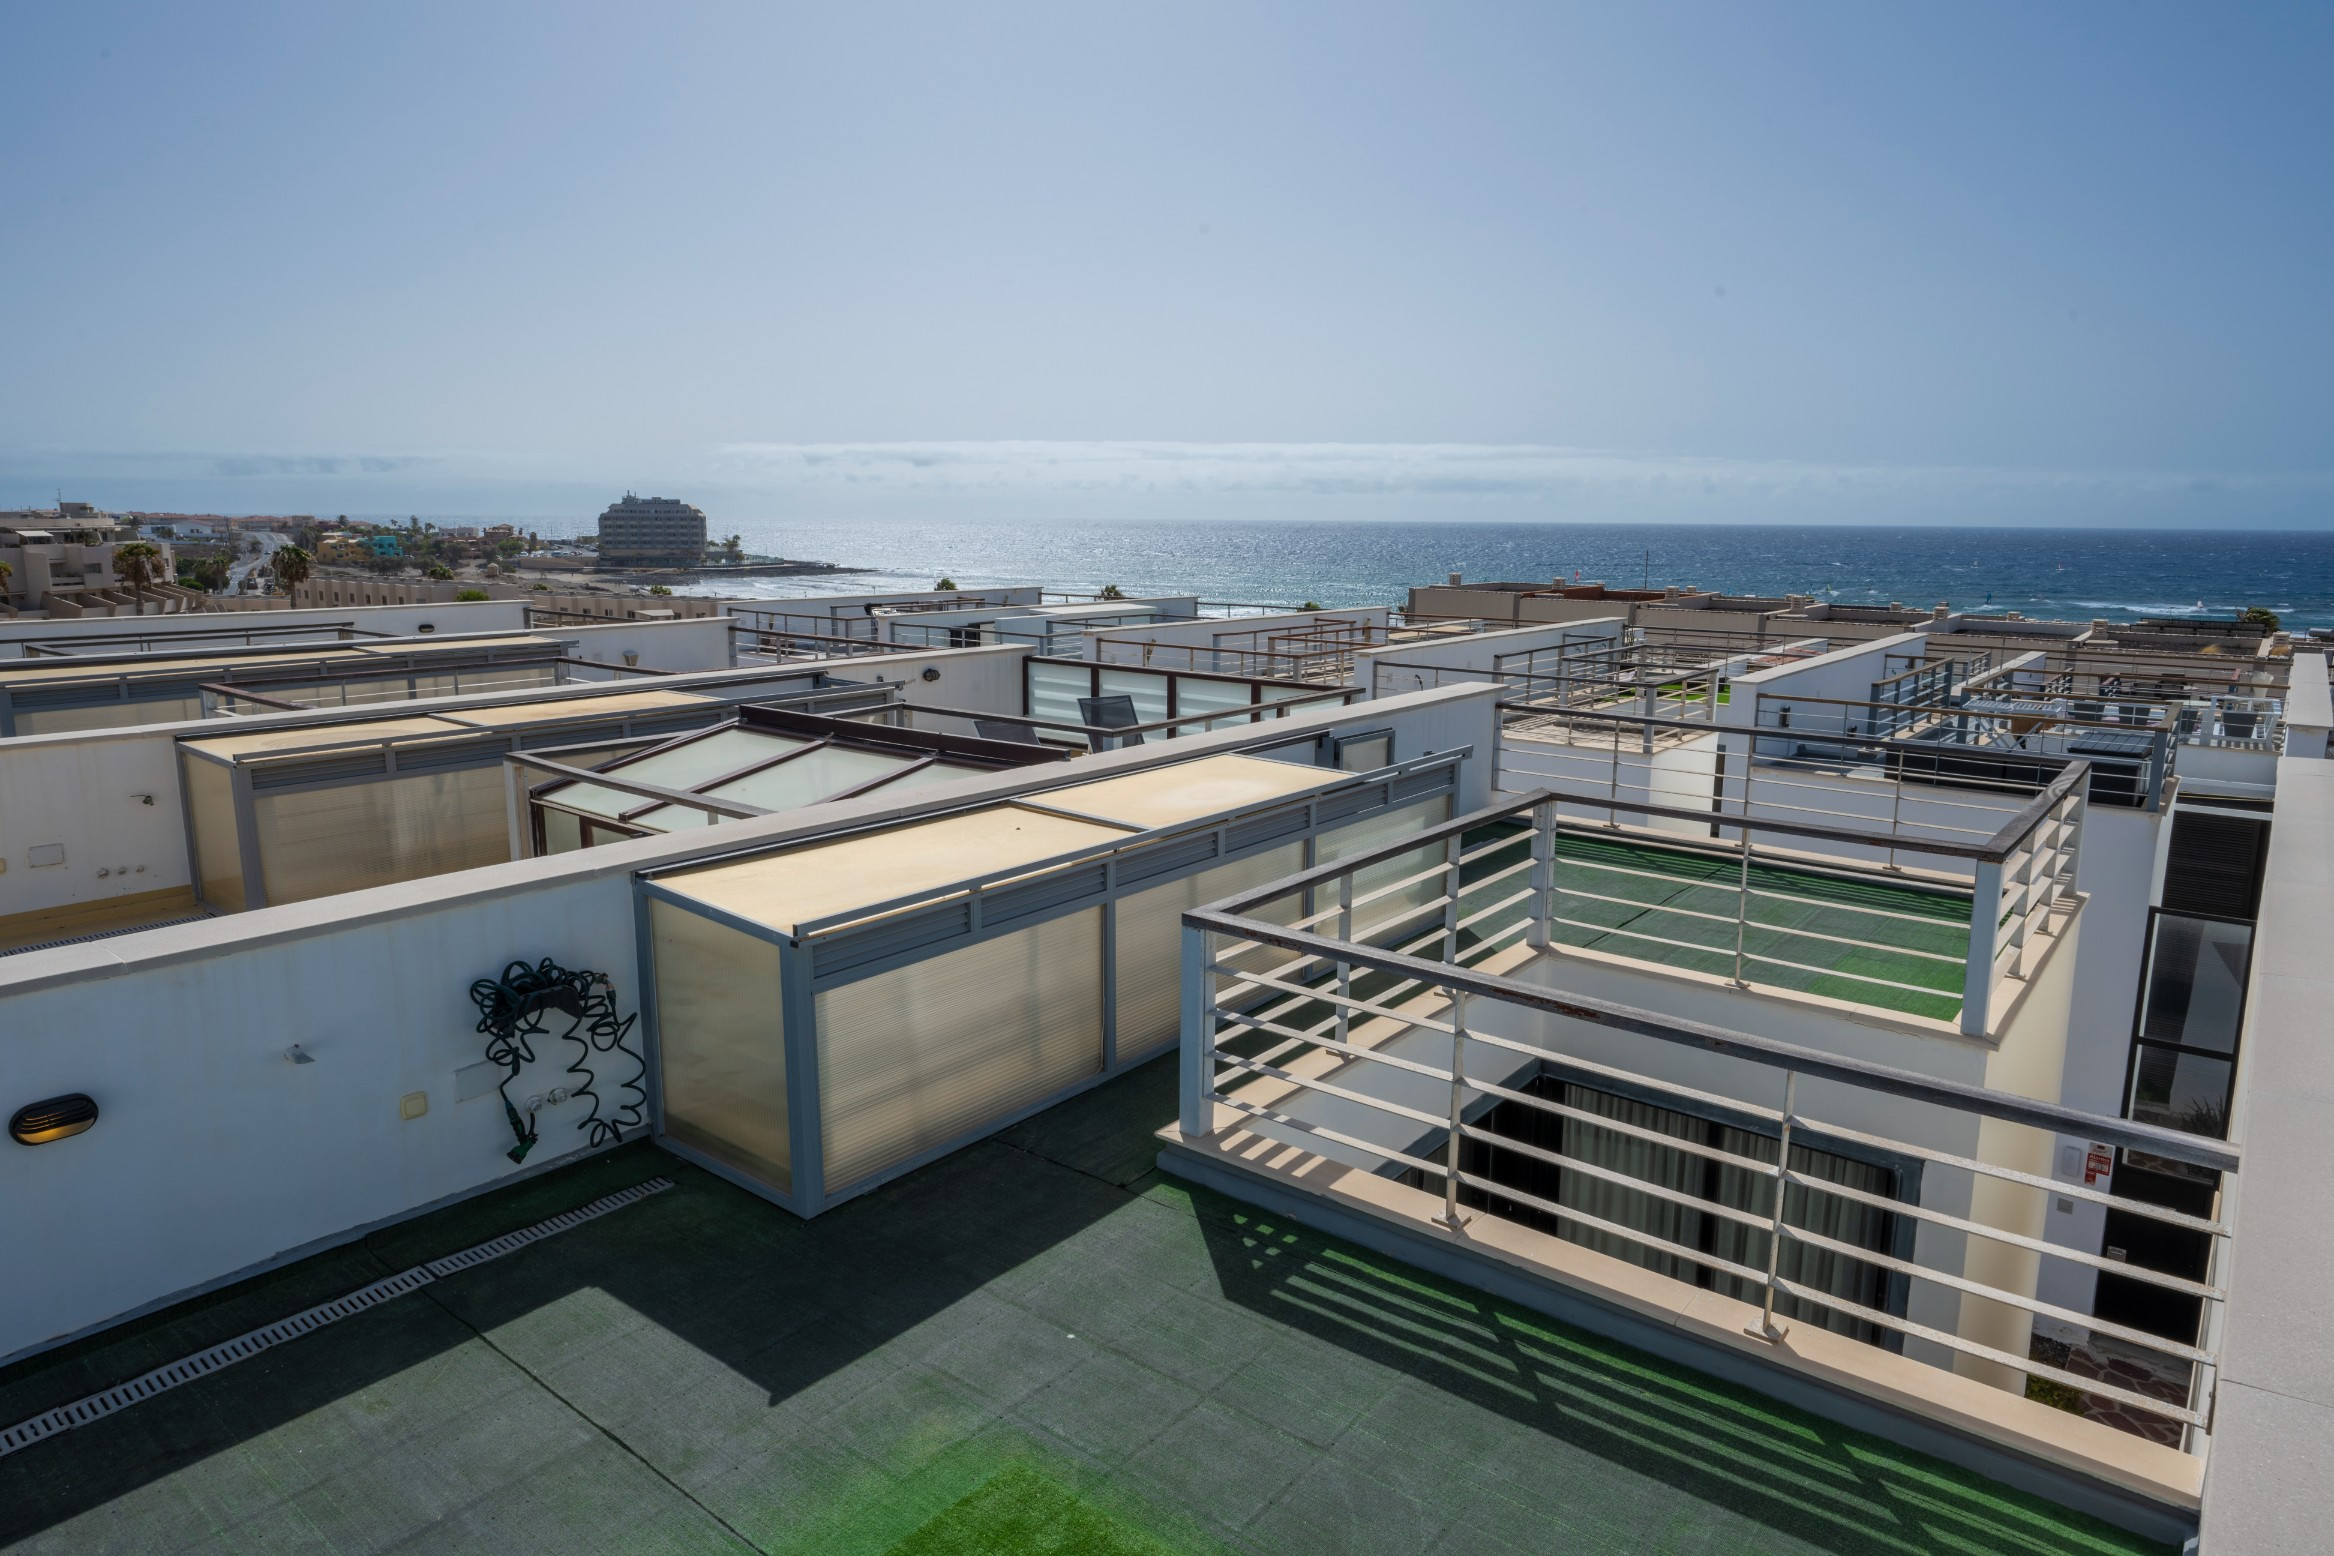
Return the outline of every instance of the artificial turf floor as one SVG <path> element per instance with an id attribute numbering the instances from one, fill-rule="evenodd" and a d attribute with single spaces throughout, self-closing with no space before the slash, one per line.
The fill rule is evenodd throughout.
<path id="1" fill-rule="evenodd" d="M 1971 912 L 1967 898 L 1862 876 L 1841 876 L 1754 860 L 1749 872 L 1749 917 L 1742 936 L 1745 980 L 1942 1020 L 1959 1017 Z M 1557 840 L 1555 915 L 1560 920 L 1551 937 L 1567 945 L 1733 977 L 1740 864 L 1720 854 L 1565 832 Z"/>
<path id="2" fill-rule="evenodd" d="M 0 1548 L 25 1552 L 640 1553 L 1069 1551 L 1130 1553 L 1794 1553 L 2035 1556 L 2158 1549 L 2052 1505 L 1156 1174 L 1151 1131 L 1174 1113 L 1174 1061 L 1156 1062 L 808 1223 L 641 1144 L 571 1165 L 0 1371 L 0 1423 L 18 1420 L 391 1273 L 662 1173 L 677 1187 L 0 1460 Z"/>

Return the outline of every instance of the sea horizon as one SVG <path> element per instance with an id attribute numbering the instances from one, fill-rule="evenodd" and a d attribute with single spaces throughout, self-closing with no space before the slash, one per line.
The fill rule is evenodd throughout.
<path id="1" fill-rule="evenodd" d="M 1012 518 L 857 515 L 844 518 L 759 520 L 708 515 L 711 535 L 739 534 L 747 551 L 852 568 L 852 573 L 717 580 L 680 586 L 680 593 L 760 598 L 929 588 L 944 576 L 966 588 L 1026 585 L 1095 590 L 1112 583 L 1130 593 L 1197 593 L 1209 600 L 1332 607 L 1400 603 L 1407 586 L 1441 582 L 1453 570 L 1474 581 L 1597 581 L 1618 588 L 1689 586 L 1747 595 L 1805 594 L 1841 603 L 2004 611 L 2074 620 L 2229 615 L 2253 605 L 2271 609 L 2291 629 L 2334 625 L 2334 531 L 1911 525 L 1610 524 L 1349 518 L 1181 518 L 1167 524 L 1028 513 Z M 592 520 L 426 513 L 438 525 L 511 522 L 550 538 L 590 533 Z M 410 515 L 351 515 L 370 523 L 403 523 Z"/>

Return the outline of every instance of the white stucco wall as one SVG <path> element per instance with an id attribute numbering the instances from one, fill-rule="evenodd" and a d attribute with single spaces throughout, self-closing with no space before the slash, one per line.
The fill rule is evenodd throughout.
<path id="1" fill-rule="evenodd" d="M 89 1133 L 35 1149 L 0 1148 L 0 1245 L 40 1249 L 40 1260 L 0 1261 L 0 1361 L 511 1177 L 509 1129 L 491 1092 L 460 1102 L 455 1072 L 484 1058 L 467 987 L 517 958 L 610 972 L 625 1010 L 638 1008 L 631 872 L 1243 746 L 1274 735 L 1393 726 L 1401 758 L 1469 746 L 1488 756 L 1493 697 L 1489 688 L 1457 688 L 1089 757 L 1073 765 L 984 775 L 886 802 L 878 796 L 715 828 L 489 867 L 81 945 L 0 958 L 0 1111 L 69 1091 L 96 1097 L 103 1116 Z M 544 1139 L 526 1168 L 556 1159 L 585 1109 L 575 1104 L 544 1117 Z M 1461 772 L 1460 807 L 1483 804 L 1489 780 L 1480 759 Z M 423 1118 L 401 1119 L 399 1099 L 416 1091 L 429 1097 Z M 283 1053 L 297 1042 L 315 1062 L 296 1066 Z"/>

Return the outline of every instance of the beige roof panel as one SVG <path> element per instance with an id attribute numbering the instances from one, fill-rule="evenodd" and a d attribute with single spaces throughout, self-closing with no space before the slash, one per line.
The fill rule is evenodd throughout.
<path id="1" fill-rule="evenodd" d="M 1332 770 L 1229 753 L 1130 773 L 1125 775 L 1047 791 L 1030 797 L 1038 803 L 1101 820 L 1144 829 L 1169 827 L 1185 821 L 1322 790 L 1348 780 L 1352 775 Z"/>
<path id="2" fill-rule="evenodd" d="M 161 657 L 98 663 L 51 660 L 9 661 L 0 671 L 0 679 L 12 684 L 69 679 L 101 679 L 129 675 L 138 677 L 249 665 L 268 665 L 276 662 L 303 663 L 317 660 L 358 657 L 357 649 L 311 646 L 299 649 L 228 656 L 200 655 L 184 657 Z M 28 663 L 32 668 L 15 668 Z"/>
<path id="3" fill-rule="evenodd" d="M 675 691 L 643 691 L 594 697 L 563 699 L 539 699 L 446 712 L 442 717 L 475 728 L 494 728 L 572 718 L 601 718 L 662 709 L 712 704 L 716 699 Z"/>
<path id="4" fill-rule="evenodd" d="M 1128 835 L 1124 829 L 1002 805 L 660 877 L 658 885 L 726 912 L 784 932 L 812 920 L 1117 841 Z"/>
<path id="5" fill-rule="evenodd" d="M 475 733 L 460 726 L 429 716 L 313 725 L 185 740 L 180 743 L 215 756 L 231 759 L 341 747 L 355 747 L 385 740 L 427 736 L 457 736 Z"/>
<path id="6" fill-rule="evenodd" d="M 294 664 L 337 659 L 363 660 L 411 654 L 440 658 L 483 643 L 493 646 L 556 646 L 561 640 L 549 636 L 487 636 L 398 639 L 392 643 L 308 644 L 250 649 L 234 644 L 231 652 L 140 656 L 107 663 L 50 659 L 0 661 L 0 680 L 13 684 L 63 679 L 86 679 L 182 673 L 195 670 L 269 666 L 280 662 Z"/>

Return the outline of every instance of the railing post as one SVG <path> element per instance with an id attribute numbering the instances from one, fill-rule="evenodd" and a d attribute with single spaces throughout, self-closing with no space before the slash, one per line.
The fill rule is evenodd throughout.
<path id="1" fill-rule="evenodd" d="M 1446 840 L 1444 882 L 1446 899 L 1443 914 L 1443 961 L 1455 965 L 1458 960 L 1458 927 L 1462 881 L 1462 861 L 1464 833 L 1454 833 Z"/>
<path id="2" fill-rule="evenodd" d="M 1975 864 L 1970 928 L 1960 1028 L 1967 1034 L 1980 1035 L 1986 1031 L 2002 907 L 2002 867 L 1998 860 L 1980 860 Z"/>
<path id="3" fill-rule="evenodd" d="M 1450 1012 L 1452 1028 L 1451 1080 L 1449 1099 L 1444 1210 L 1441 1223 L 1455 1233 L 1461 1231 L 1470 1218 L 1461 1215 L 1458 1206 L 1459 1177 L 1461 1170 L 1464 1121 L 1464 1048 L 1466 1040 L 1466 993 L 1452 990 Z"/>
<path id="4" fill-rule="evenodd" d="M 1751 859 L 1751 830 L 1746 826 L 1741 829 L 1737 929 L 1734 957 L 1734 984 L 1738 987 L 1748 988 L 1744 975 L 1744 958 L 1749 892 L 1748 884 Z"/>
<path id="5" fill-rule="evenodd" d="M 2076 897 L 2079 872 L 2081 834 L 2087 814 L 2087 798 L 2078 791 L 2071 791 L 2062 803 L 2067 810 L 2060 852 L 2063 884 L 2058 893 L 2059 903 L 2071 914 Z"/>
<path id="6" fill-rule="evenodd" d="M 1782 1340 L 1785 1331 L 1775 1322 L 1774 1315 L 1780 1249 L 1783 1241 L 1784 1215 L 1792 1131 L 1795 1112 L 1797 1076 L 1796 1071 L 1787 1071 L 1780 1129 L 1775 1191 L 1760 1322 L 1745 1332 L 1773 1343 Z"/>
<path id="7" fill-rule="evenodd" d="M 1533 807 L 1532 868 L 1528 876 L 1531 894 L 1526 909 L 1531 918 L 1525 936 L 1526 945 L 1545 950 L 1552 940 L 1554 847 L 1555 839 L 1555 803 L 1545 800 Z"/>
<path id="8" fill-rule="evenodd" d="M 1621 722 L 1616 718 L 1611 724 L 1613 736 L 1608 796 L 1608 826 L 1618 826 L 1617 807 L 1619 761 L 1621 741 Z"/>
<path id="9" fill-rule="evenodd" d="M 1897 856 L 1896 838 L 1900 828 L 1901 806 L 1904 785 L 1901 766 L 1898 777 L 1892 785 L 1892 806 L 1890 839 L 1886 869 L 1901 872 L 1902 868 Z"/>
<path id="10" fill-rule="evenodd" d="M 1213 958 L 1210 932 L 1188 923 L 1182 925 L 1180 1128 L 1186 1139 L 1203 1137 L 1212 1132 L 1213 1114 L 1210 1096 L 1215 1065 L 1215 977 L 1209 965 Z"/>
<path id="11" fill-rule="evenodd" d="M 1350 1008 L 1348 1004 L 1352 994 L 1352 962 L 1341 959 L 1337 964 L 1337 989 L 1339 1000 L 1335 1014 L 1336 1039 L 1341 1043 L 1348 1041 L 1350 1025 Z M 1353 873 L 1349 871 L 1338 877 L 1338 939 L 1341 945 L 1351 943 L 1353 938 Z"/>

